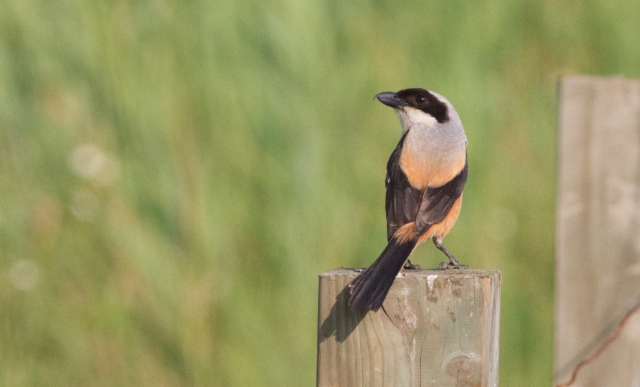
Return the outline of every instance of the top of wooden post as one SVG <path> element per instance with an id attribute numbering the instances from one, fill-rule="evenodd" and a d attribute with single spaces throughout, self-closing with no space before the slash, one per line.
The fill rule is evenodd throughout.
<path id="1" fill-rule="evenodd" d="M 461 276 L 465 277 L 469 276 L 474 277 L 488 277 L 502 274 L 497 270 L 473 269 L 449 269 L 445 270 L 433 269 L 416 269 L 414 270 L 402 270 L 397 276 L 397 277 L 418 276 L 416 277 L 433 275 L 442 276 Z M 350 276 L 355 277 L 361 273 L 352 268 L 339 268 L 337 269 L 330 270 L 319 275 L 319 277 L 334 276 Z"/>

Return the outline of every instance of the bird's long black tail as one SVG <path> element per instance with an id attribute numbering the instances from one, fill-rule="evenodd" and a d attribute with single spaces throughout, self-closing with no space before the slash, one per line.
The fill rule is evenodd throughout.
<path id="1" fill-rule="evenodd" d="M 402 268 L 407 259 L 416 245 L 416 240 L 399 243 L 392 239 L 379 257 L 368 269 L 353 280 L 351 284 L 351 294 L 349 302 L 350 308 L 354 311 L 364 309 L 376 311 L 381 307 L 385 298 L 397 275 Z"/>

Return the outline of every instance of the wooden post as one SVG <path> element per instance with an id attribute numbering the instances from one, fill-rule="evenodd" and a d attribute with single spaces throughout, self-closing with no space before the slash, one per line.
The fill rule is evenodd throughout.
<path id="1" fill-rule="evenodd" d="M 498 354 L 501 275 L 499 271 L 461 270 L 404 270 L 396 279 L 381 309 L 377 312 L 351 312 L 348 307 L 349 284 L 359 273 L 349 269 L 337 269 L 320 275 L 317 383 L 319 387 L 349 387 L 478 386 L 497 387 L 498 375 Z"/>
<path id="2" fill-rule="evenodd" d="M 556 236 L 556 317 L 555 377 L 556 384 L 569 380 L 576 365 L 591 354 L 615 329 L 626 312 L 640 300 L 640 80 L 577 76 L 563 79 L 560 88 L 559 179 Z M 640 386 L 640 319 L 636 315 L 624 328 L 622 333 L 598 358 L 581 369 L 574 386 Z"/>

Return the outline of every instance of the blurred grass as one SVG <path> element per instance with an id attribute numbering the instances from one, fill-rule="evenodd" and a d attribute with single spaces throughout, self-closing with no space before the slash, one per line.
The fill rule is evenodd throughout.
<path id="1" fill-rule="evenodd" d="M 383 248 L 385 237 L 383 177 L 386 160 L 399 136 L 399 125 L 390 110 L 371 100 L 376 92 L 422 86 L 447 95 L 460 113 L 469 138 L 470 174 L 461 218 L 447 240 L 447 246 L 472 267 L 498 268 L 504 274 L 501 349 L 501 382 L 508 386 L 543 386 L 552 381 L 556 82 L 564 74 L 598 74 L 640 77 L 640 3 L 636 1 L 536 2 L 509 0 L 481 3 L 457 1 L 358 2 L 314 1 L 68 1 L 6 0 L 0 3 L 0 327 L 0 384 L 10 386 L 88 385 L 97 386 L 129 385 L 308 386 L 315 384 L 317 274 L 339 266 L 368 266 Z M 443 258 L 429 245 L 417 251 L 417 263 L 433 267 Z"/>

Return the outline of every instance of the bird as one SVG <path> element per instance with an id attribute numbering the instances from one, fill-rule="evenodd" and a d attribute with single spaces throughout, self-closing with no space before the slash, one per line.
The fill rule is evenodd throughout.
<path id="1" fill-rule="evenodd" d="M 439 267 L 443 269 L 461 269 L 469 267 L 461 264 L 443 245 L 442 241 L 455 224 L 461 209 L 462 196 L 468 173 L 467 152 L 467 138 L 458 114 L 450 102 L 440 94 L 421 88 L 409 88 L 394 92 L 381 92 L 373 98 L 394 109 L 402 126 L 401 138 L 388 160 L 385 183 L 386 191 L 387 245 L 375 262 L 355 278 L 350 284 L 349 306 L 352 311 L 365 310 L 377 311 L 382 305 L 397 275 L 403 267 L 414 268 L 408 258 L 416 247 L 431 238 L 435 246 L 447 256 L 449 263 L 442 262 Z"/>

